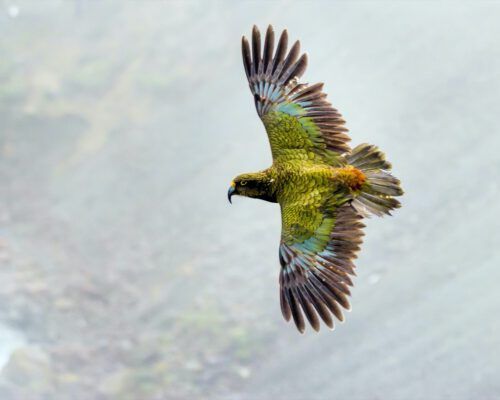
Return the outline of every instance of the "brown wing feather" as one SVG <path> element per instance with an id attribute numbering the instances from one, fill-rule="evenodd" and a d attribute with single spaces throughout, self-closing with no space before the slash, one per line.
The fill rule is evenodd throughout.
<path id="1" fill-rule="evenodd" d="M 350 275 L 355 275 L 353 261 L 362 241 L 364 224 L 360 222 L 362 218 L 351 205 L 344 205 L 335 212 L 335 224 L 326 247 L 321 253 L 315 253 L 300 245 L 290 245 L 282 243 L 280 247 L 280 260 L 282 268 L 280 275 L 280 301 L 283 317 L 288 321 L 292 316 L 299 332 L 305 331 L 304 314 L 314 330 L 320 330 L 318 315 L 328 327 L 333 328 L 332 314 L 342 322 L 344 318 L 341 309 L 350 309 L 348 298 L 350 294 L 349 287 L 353 285 Z"/>
<path id="2" fill-rule="evenodd" d="M 347 143 L 350 139 L 347 135 L 348 130 L 344 126 L 345 122 L 340 114 L 326 99 L 326 95 L 322 90 L 324 85 L 320 83 L 311 85 L 299 82 L 307 67 L 308 61 L 306 53 L 300 55 L 300 42 L 296 41 L 287 53 L 288 34 L 285 29 L 280 37 L 273 56 L 275 34 L 271 25 L 267 28 L 262 51 L 261 34 L 255 25 L 252 31 L 252 41 L 251 46 L 246 38 L 242 37 L 242 54 L 245 71 L 251 91 L 254 96 L 256 109 L 261 118 L 272 112 L 285 113 L 289 112 L 286 105 L 295 105 L 301 108 L 299 113 L 290 115 L 304 123 L 304 133 L 310 136 L 311 141 L 310 146 L 319 153 L 329 150 L 340 154 L 351 150 Z M 264 123 L 268 123 L 267 118 Z"/>

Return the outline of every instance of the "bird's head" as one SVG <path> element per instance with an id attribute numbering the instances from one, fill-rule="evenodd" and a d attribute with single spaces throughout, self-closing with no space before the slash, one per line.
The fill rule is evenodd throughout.
<path id="1" fill-rule="evenodd" d="M 232 195 L 238 195 L 253 198 L 257 198 L 269 201 L 276 201 L 272 199 L 272 184 L 273 180 L 264 172 L 259 172 L 255 173 L 248 173 L 239 175 L 232 180 L 228 192 L 228 199 L 230 203 Z"/>

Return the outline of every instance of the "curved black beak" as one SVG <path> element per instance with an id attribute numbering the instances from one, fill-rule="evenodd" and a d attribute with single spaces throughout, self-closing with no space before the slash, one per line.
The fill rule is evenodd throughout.
<path id="1" fill-rule="evenodd" d="M 234 182 L 232 182 L 230 187 L 228 191 L 228 199 L 231 204 L 232 204 L 231 198 L 232 196 L 235 192 L 235 186 Z"/>

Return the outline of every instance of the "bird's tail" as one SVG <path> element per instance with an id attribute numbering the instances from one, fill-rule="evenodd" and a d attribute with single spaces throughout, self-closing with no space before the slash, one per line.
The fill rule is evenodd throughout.
<path id="1" fill-rule="evenodd" d="M 346 155 L 347 162 L 364 173 L 366 177 L 366 182 L 362 185 L 360 193 L 353 199 L 352 206 L 362 215 L 367 217 L 373 214 L 378 216 L 389 215 L 392 210 L 400 207 L 400 202 L 393 197 L 402 195 L 403 191 L 400 186 L 400 181 L 390 174 L 391 164 L 385 160 L 385 155 L 375 146 L 367 144 L 361 144 L 354 148 L 351 152 Z"/>

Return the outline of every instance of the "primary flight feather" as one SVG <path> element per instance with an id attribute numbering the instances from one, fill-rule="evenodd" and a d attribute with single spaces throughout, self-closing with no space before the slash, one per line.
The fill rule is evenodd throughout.
<path id="1" fill-rule="evenodd" d="M 267 131 L 273 158 L 272 166 L 260 172 L 241 174 L 232 181 L 227 196 L 240 195 L 277 203 L 281 206 L 282 228 L 279 255 L 281 266 L 280 279 L 280 303 L 283 316 L 288 322 L 292 317 L 299 332 L 305 331 L 305 318 L 315 330 L 319 330 L 321 319 L 330 328 L 334 327 L 333 316 L 343 321 L 342 308 L 349 309 L 348 298 L 352 284 L 351 276 L 355 274 L 353 261 L 362 241 L 363 218 L 372 214 L 381 216 L 400 206 L 399 201 L 393 197 L 403 195 L 399 180 L 389 173 L 391 166 L 377 147 L 363 143 L 351 150 L 348 144 L 349 138 L 341 115 L 326 99 L 322 83 L 310 85 L 299 81 L 307 66 L 307 54 L 300 55 L 300 44 L 297 40 L 288 52 L 288 35 L 286 29 L 281 35 L 276 46 L 274 30 L 269 25 L 262 49 L 259 29 L 254 25 L 251 46 L 246 38 L 242 37 L 242 54 L 245 71 L 258 113 Z"/>

